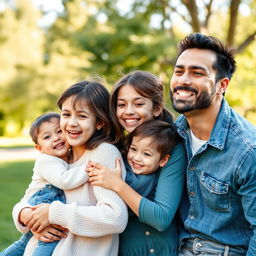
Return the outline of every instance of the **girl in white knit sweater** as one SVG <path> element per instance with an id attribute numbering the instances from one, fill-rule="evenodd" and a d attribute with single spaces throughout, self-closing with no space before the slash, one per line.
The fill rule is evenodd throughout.
<path id="1" fill-rule="evenodd" d="M 69 231 L 66 238 L 62 238 L 56 247 L 52 255 L 55 256 L 110 256 L 118 255 L 118 233 L 122 232 L 126 226 L 128 217 L 126 205 L 122 200 L 115 192 L 99 187 L 93 187 L 88 182 L 79 187 L 72 190 L 65 191 L 66 201 L 66 205 L 58 201 L 48 204 L 41 204 L 31 213 L 26 200 L 21 200 L 14 208 L 13 215 L 16 226 L 21 232 L 27 232 L 30 228 L 34 234 L 27 246 L 24 255 L 30 256 L 34 248 L 37 244 L 37 238 L 43 241 L 50 241 L 59 240 L 58 236 L 62 236 L 59 231 L 48 232 L 51 224 L 56 224 L 61 226 Z M 73 156 L 71 167 L 85 165 L 90 160 L 94 162 L 98 162 L 113 169 L 115 165 L 115 159 L 122 156 L 117 148 L 111 144 L 113 142 L 114 134 L 108 108 L 109 94 L 105 87 L 99 83 L 95 82 L 82 81 L 68 88 L 61 96 L 58 102 L 61 112 L 61 127 L 67 139 L 68 143 L 72 146 Z M 126 171 L 122 163 L 123 177 Z"/>

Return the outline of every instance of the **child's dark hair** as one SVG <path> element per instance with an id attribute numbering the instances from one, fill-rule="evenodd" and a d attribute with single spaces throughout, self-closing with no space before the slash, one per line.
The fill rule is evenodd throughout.
<path id="1" fill-rule="evenodd" d="M 46 122 L 48 122 L 52 121 L 50 120 L 55 118 L 60 120 L 60 115 L 58 113 L 52 112 L 47 113 L 43 114 L 36 118 L 36 119 L 32 124 L 29 133 L 32 139 L 35 144 L 38 144 L 38 136 L 39 130 L 41 125 Z"/>
<path id="2" fill-rule="evenodd" d="M 171 152 L 174 147 L 178 141 L 178 136 L 176 131 L 176 127 L 172 124 L 159 120 L 151 120 L 146 122 L 145 122 L 139 126 L 132 132 L 127 136 L 127 140 L 126 142 L 127 146 L 126 150 L 128 153 L 128 150 L 131 144 L 134 137 L 139 137 L 139 139 L 142 139 L 150 137 L 152 140 L 152 147 L 156 147 L 157 151 L 161 154 L 161 159 L 168 154 L 171 154 Z"/>
<path id="3" fill-rule="evenodd" d="M 150 72 L 137 70 L 127 74 L 118 81 L 112 90 L 110 101 L 110 107 L 111 117 L 115 126 L 116 132 L 116 141 L 120 141 L 124 139 L 125 135 L 124 129 L 120 124 L 116 116 L 117 102 L 118 93 L 121 88 L 126 85 L 132 86 L 135 91 L 142 96 L 151 100 L 152 100 L 154 110 L 160 108 L 158 109 L 164 108 L 163 109 L 159 116 L 154 118 L 156 119 L 172 123 L 173 122 L 173 118 L 171 114 L 164 106 L 163 96 L 164 90 L 164 86 L 161 80 L 156 76 Z"/>
<path id="4" fill-rule="evenodd" d="M 236 50 L 234 49 L 228 48 L 223 45 L 220 40 L 212 36 L 207 36 L 200 33 L 194 33 L 187 36 L 179 43 L 178 48 L 178 57 L 183 52 L 188 49 L 196 48 L 199 49 L 204 49 L 213 51 L 216 55 L 216 61 L 213 66 L 216 70 L 217 71 L 216 78 L 216 82 L 225 77 L 231 78 L 236 69 L 236 63 L 234 57 Z"/>
<path id="5" fill-rule="evenodd" d="M 103 142 L 113 143 L 114 137 L 114 131 L 112 122 L 110 117 L 109 108 L 109 101 L 110 95 L 108 91 L 101 83 L 94 81 L 90 81 L 84 80 L 86 81 L 81 81 L 71 86 L 64 91 L 58 100 L 57 105 L 61 110 L 63 104 L 69 97 L 74 96 L 73 107 L 75 108 L 76 104 L 81 100 L 85 100 L 89 107 L 96 117 L 96 122 L 98 122 L 102 125 L 101 129 L 95 131 L 91 138 L 86 142 L 86 148 L 90 150 L 95 148 Z"/>

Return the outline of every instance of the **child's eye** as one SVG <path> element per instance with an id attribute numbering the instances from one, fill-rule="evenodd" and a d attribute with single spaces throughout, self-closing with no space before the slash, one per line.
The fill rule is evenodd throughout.
<path id="1" fill-rule="evenodd" d="M 48 136 L 44 136 L 43 139 L 46 140 L 51 138 L 50 135 L 46 135 Z"/>
<path id="2" fill-rule="evenodd" d="M 62 131 L 61 129 L 56 132 L 59 133 L 59 134 L 63 132 Z"/>
<path id="3" fill-rule="evenodd" d="M 71 115 L 68 113 L 61 113 L 61 116 L 65 117 L 69 117 Z"/>
<path id="4" fill-rule="evenodd" d="M 136 148 L 134 147 L 130 147 L 130 149 L 128 150 L 135 152 L 136 150 Z"/>
<path id="5" fill-rule="evenodd" d="M 144 105 L 144 103 L 136 103 L 135 105 L 138 107 L 140 107 Z"/>
<path id="6" fill-rule="evenodd" d="M 121 108 L 125 107 L 125 104 L 123 103 L 119 103 L 118 102 L 117 107 Z"/>
<path id="7" fill-rule="evenodd" d="M 83 114 L 81 114 L 77 117 L 84 119 L 88 117 L 87 116 Z"/>
<path id="8" fill-rule="evenodd" d="M 152 156 L 151 155 L 150 153 L 145 152 L 144 155 L 148 157 Z"/>

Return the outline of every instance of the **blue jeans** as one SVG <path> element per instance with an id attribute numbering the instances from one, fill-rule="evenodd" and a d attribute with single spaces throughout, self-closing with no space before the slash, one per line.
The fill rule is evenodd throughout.
<path id="1" fill-rule="evenodd" d="M 33 195 L 28 201 L 29 204 L 33 205 L 37 205 L 43 203 L 50 203 L 54 201 L 60 201 L 64 203 L 65 203 L 65 197 L 64 192 L 60 189 L 52 185 L 48 184 L 45 187 L 40 190 Z M 22 256 L 25 250 L 26 246 L 30 239 L 33 235 L 32 232 L 29 232 L 23 235 L 22 235 L 20 239 L 12 244 L 10 246 L 0 253 L 0 256 Z M 58 242 L 59 241 L 50 242 L 48 243 L 40 241 L 39 240 L 38 245 L 33 252 L 32 256 L 51 256 Z"/>
<path id="2" fill-rule="evenodd" d="M 245 256 L 247 250 L 241 247 L 235 247 L 218 243 L 218 242 L 211 241 L 198 238 L 189 238 L 191 239 L 186 239 L 182 240 L 179 251 L 179 256 Z"/>

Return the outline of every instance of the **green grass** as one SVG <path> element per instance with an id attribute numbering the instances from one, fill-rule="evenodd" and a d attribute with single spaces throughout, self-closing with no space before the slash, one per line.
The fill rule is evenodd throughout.
<path id="1" fill-rule="evenodd" d="M 19 238 L 21 234 L 17 231 L 13 223 L 11 212 L 13 207 L 21 198 L 24 194 L 25 190 L 30 182 L 32 174 L 32 170 L 34 162 L 32 161 L 21 161 L 11 162 L 0 162 L 0 179 L 1 183 L 0 188 L 0 239 L 0 251 L 8 246 Z"/>
<path id="2" fill-rule="evenodd" d="M 30 148 L 33 146 L 29 145 L 19 145 L 15 146 L 0 146 L 0 149 L 11 149 L 26 148 Z"/>

